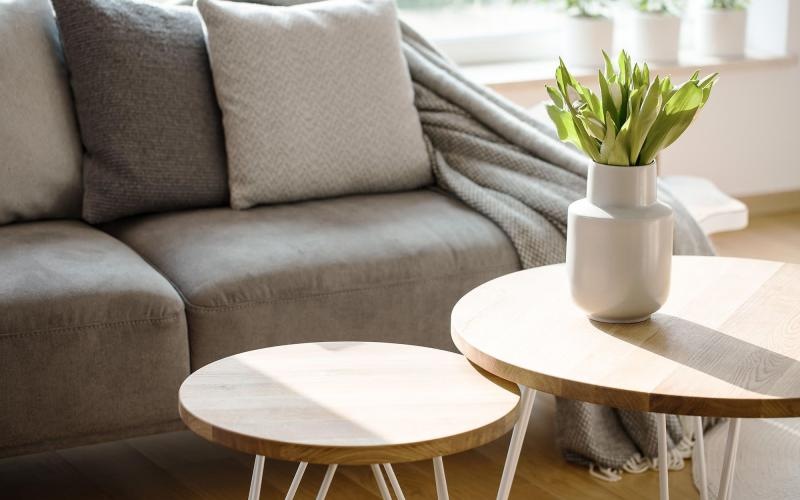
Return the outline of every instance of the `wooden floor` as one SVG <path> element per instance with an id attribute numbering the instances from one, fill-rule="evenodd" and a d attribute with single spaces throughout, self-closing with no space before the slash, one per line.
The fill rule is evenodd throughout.
<path id="1" fill-rule="evenodd" d="M 196 499 L 241 500 L 246 499 L 253 458 L 208 443 L 188 432 L 179 432 L 22 457 L 0 460 L 0 499 Z M 634 475 L 626 474 L 621 482 L 609 483 L 591 477 L 584 468 L 568 464 L 561 458 L 554 441 L 554 401 L 548 395 L 538 395 L 511 497 L 517 499 L 636 499 L 657 497 L 658 479 L 655 472 Z M 753 219 L 748 230 L 714 236 L 713 240 L 720 254 L 800 262 L 800 213 Z M 508 443 L 507 437 L 476 450 L 444 458 L 450 495 L 454 499 L 494 499 Z M 379 498 L 369 469 L 365 467 L 342 467 L 337 472 L 328 497 L 333 500 Z M 396 465 L 395 470 L 409 500 L 436 498 L 431 462 Z M 267 461 L 262 499 L 282 499 L 294 473 L 294 463 Z M 687 463 L 686 469 L 670 473 L 672 499 L 697 498 Z M 296 499 L 313 499 L 324 472 L 322 467 L 310 465 Z"/>
<path id="2" fill-rule="evenodd" d="M 725 256 L 752 257 L 789 262 L 800 263 L 800 212 L 752 218 L 747 229 L 743 231 L 721 233 L 713 236 L 712 240 L 718 253 Z"/>

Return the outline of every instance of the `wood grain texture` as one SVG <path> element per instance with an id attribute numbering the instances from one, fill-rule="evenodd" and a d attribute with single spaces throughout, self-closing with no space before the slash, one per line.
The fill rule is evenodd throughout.
<path id="1" fill-rule="evenodd" d="M 204 438 L 240 451 L 286 460 L 325 464 L 364 464 L 412 461 L 455 453 L 480 446 L 501 436 L 510 430 L 517 418 L 519 395 L 517 386 L 476 369 L 461 355 L 427 348 L 396 344 L 348 342 L 333 342 L 282 346 L 252 351 L 229 357 L 201 368 L 185 381 L 179 392 L 181 417 L 189 428 Z"/>
<path id="2" fill-rule="evenodd" d="M 651 320 L 631 325 L 607 324 L 591 321 L 571 302 L 564 265 L 549 266 L 515 273 L 494 280 L 470 292 L 455 307 L 452 316 L 452 339 L 472 362 L 501 377 L 562 397 L 635 410 L 694 415 L 740 417 L 779 417 L 800 416 L 800 265 L 758 260 L 711 257 L 676 257 L 673 262 L 672 284 L 669 301 Z"/>

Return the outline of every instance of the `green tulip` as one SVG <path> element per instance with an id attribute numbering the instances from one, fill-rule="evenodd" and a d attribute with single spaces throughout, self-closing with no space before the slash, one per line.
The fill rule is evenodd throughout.
<path id="1" fill-rule="evenodd" d="M 708 99 L 712 88 L 719 77 L 716 73 L 702 79 L 697 71 L 685 83 L 675 87 L 669 77 L 650 79 L 650 68 L 646 65 L 631 64 L 630 56 L 623 50 L 619 56 L 617 69 L 604 51 L 605 69 L 598 72 L 599 96 L 573 78 L 562 59 L 556 71 L 556 87 L 546 87 L 552 102 L 547 108 L 548 115 L 555 125 L 559 138 L 574 145 L 598 163 L 622 166 L 649 165 L 659 152 L 673 143 L 688 127 Z"/>

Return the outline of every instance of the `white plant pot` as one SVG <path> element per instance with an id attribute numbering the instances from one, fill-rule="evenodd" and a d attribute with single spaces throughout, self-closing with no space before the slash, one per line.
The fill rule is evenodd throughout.
<path id="1" fill-rule="evenodd" d="M 657 199 L 656 166 L 654 162 L 647 166 L 630 167 L 612 166 L 593 163 L 589 168 L 587 184 L 587 197 L 570 204 L 568 212 L 566 264 L 573 301 L 592 319 L 603 322 L 628 323 L 643 321 L 663 305 L 668 296 L 671 270 L 673 227 L 672 208 Z"/>
<path id="2" fill-rule="evenodd" d="M 651 13 L 636 11 L 631 11 L 624 27 L 625 32 L 619 38 L 625 41 L 623 48 L 628 51 L 632 58 L 637 61 L 661 63 L 675 63 L 678 59 L 681 18 L 680 17 L 665 13 Z"/>
<path id="3" fill-rule="evenodd" d="M 714 57 L 743 57 L 745 50 L 745 44 L 747 13 L 746 9 L 719 9 L 703 8 L 697 10 L 694 15 L 694 24 L 693 35 L 694 47 L 698 55 Z"/>
<path id="4" fill-rule="evenodd" d="M 605 17 L 592 17 L 564 16 L 560 41 L 559 54 L 569 67 L 586 67 L 597 68 L 602 67 L 604 62 L 601 51 L 604 50 L 610 54 L 613 41 L 613 21 Z"/>

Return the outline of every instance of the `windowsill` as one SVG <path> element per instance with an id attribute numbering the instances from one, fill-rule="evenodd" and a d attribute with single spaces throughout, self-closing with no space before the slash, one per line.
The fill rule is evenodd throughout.
<path id="1" fill-rule="evenodd" d="M 554 74 L 557 64 L 557 60 L 537 60 L 533 61 L 519 61 L 499 63 L 463 65 L 461 69 L 465 75 L 477 83 L 495 88 L 525 84 L 545 85 L 554 82 Z M 791 66 L 797 64 L 799 58 L 794 54 L 749 54 L 742 58 L 729 59 L 713 58 L 699 58 L 683 53 L 678 63 L 670 64 L 649 64 L 650 68 L 662 74 L 675 74 L 692 72 L 698 68 L 702 73 L 719 72 L 724 70 L 753 69 L 769 67 Z M 596 68 L 570 67 L 571 74 L 579 80 L 589 80 L 594 78 L 597 72 Z"/>

